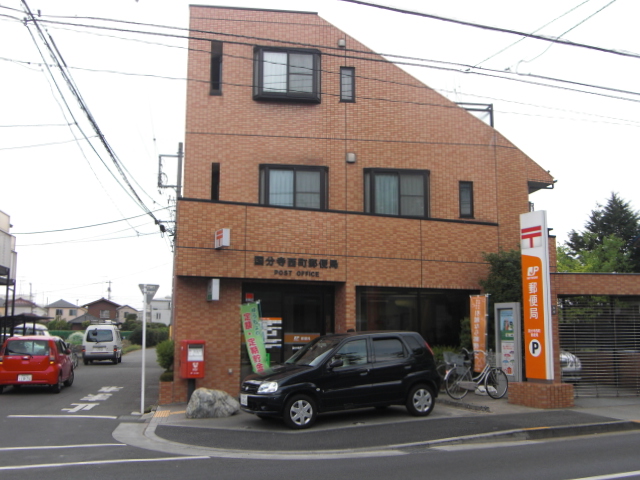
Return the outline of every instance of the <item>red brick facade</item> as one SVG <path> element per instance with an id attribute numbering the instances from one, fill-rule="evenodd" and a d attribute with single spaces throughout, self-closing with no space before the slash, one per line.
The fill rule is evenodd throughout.
<path id="1" fill-rule="evenodd" d="M 328 283 L 335 287 L 335 331 L 343 331 L 356 325 L 356 287 L 371 286 L 431 289 L 480 290 L 478 282 L 489 271 L 481 253 L 518 248 L 519 215 L 529 210 L 529 185 L 551 185 L 552 177 L 496 131 L 314 14 L 192 6 L 187 98 L 184 198 L 178 202 L 174 297 L 174 339 L 205 339 L 206 376 L 195 385 L 239 393 L 241 335 L 239 317 L 243 280 L 314 282 Z M 316 48 L 321 51 L 322 102 L 318 104 L 256 101 L 252 98 L 254 45 Z M 429 170 L 429 212 L 425 220 L 364 214 L 364 168 Z M 259 204 L 259 168 L 263 164 L 324 166 L 328 169 L 328 203 L 326 211 L 275 208 Z M 256 255 L 277 256 L 303 255 L 335 262 L 336 268 L 319 269 L 318 276 L 308 277 L 303 268 L 256 265 Z M 210 95 L 210 40 L 223 41 L 222 95 Z M 340 66 L 356 67 L 356 102 L 340 102 Z M 474 219 L 459 218 L 459 181 L 473 182 Z M 230 229 L 231 247 L 214 250 L 214 232 L 222 227 Z M 220 301 L 206 302 L 206 286 L 209 278 L 220 278 Z M 219 201 L 211 201 L 212 163 L 220 164 Z M 175 378 L 172 401 L 186 401 L 187 381 Z M 345 162 L 346 152 L 355 153 L 356 163 Z M 346 40 L 346 49 L 337 48 L 339 38 Z"/>

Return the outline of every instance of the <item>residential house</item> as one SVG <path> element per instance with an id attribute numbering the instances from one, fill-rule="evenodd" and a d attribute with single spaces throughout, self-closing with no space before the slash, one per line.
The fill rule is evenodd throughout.
<path id="1" fill-rule="evenodd" d="M 163 299 L 154 299 L 150 302 L 147 320 L 149 322 L 162 323 L 168 326 L 171 325 L 171 297 L 166 297 Z"/>
<path id="2" fill-rule="evenodd" d="M 136 315 L 137 319 L 141 321 L 141 312 L 132 307 L 128 305 L 124 305 L 117 308 L 116 319 L 117 323 L 121 324 L 125 322 L 127 318 L 127 315 Z"/>
<path id="3" fill-rule="evenodd" d="M 97 318 L 102 321 L 110 320 L 116 322 L 118 309 L 120 305 L 110 300 L 103 298 L 84 305 L 83 307 L 89 315 Z"/>
<path id="4" fill-rule="evenodd" d="M 86 313 L 86 309 L 80 307 L 67 301 L 61 299 L 46 306 L 48 316 L 56 320 L 62 320 L 69 321 L 77 317 Z"/>

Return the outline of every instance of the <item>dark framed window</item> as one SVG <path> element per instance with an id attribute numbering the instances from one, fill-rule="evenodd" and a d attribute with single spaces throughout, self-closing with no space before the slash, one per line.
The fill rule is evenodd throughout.
<path id="1" fill-rule="evenodd" d="M 319 50 L 303 49 L 294 49 L 263 47 L 254 47 L 254 87 L 253 95 L 255 100 L 273 99 L 320 103 L 321 99 L 320 80 L 320 54 Z"/>
<path id="2" fill-rule="evenodd" d="M 223 47 L 223 43 L 219 41 L 211 41 L 211 54 L 210 87 L 210 95 L 222 95 L 222 75 Z"/>
<path id="3" fill-rule="evenodd" d="M 56 309 L 56 311 L 55 315 L 58 316 L 62 316 L 63 314 L 63 310 L 61 309 Z"/>
<path id="4" fill-rule="evenodd" d="M 460 217 L 465 218 L 474 218 L 473 191 L 473 182 L 465 181 L 459 181 L 459 205 Z"/>
<path id="5" fill-rule="evenodd" d="M 399 170 L 377 169 L 364 169 L 365 176 L 364 183 L 365 212 L 383 215 L 392 215 L 412 217 L 428 217 L 429 170 Z"/>
<path id="6" fill-rule="evenodd" d="M 262 165 L 260 169 L 260 203 L 267 205 L 325 210 L 327 208 L 326 189 L 327 167 L 321 167 L 270 165 Z"/>
<path id="7" fill-rule="evenodd" d="M 220 163 L 212 163 L 211 187 L 211 200 L 215 201 L 219 200 L 220 176 Z"/>
<path id="8" fill-rule="evenodd" d="M 355 67 L 340 67 L 340 102 L 355 102 Z"/>

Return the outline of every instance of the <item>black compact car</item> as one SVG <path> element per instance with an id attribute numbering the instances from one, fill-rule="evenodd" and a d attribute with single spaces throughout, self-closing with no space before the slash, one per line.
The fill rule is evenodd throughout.
<path id="1" fill-rule="evenodd" d="M 309 428 L 314 424 L 319 413 L 356 408 L 371 407 L 382 408 L 391 405 L 405 405 L 410 414 L 424 417 L 432 412 L 441 381 L 437 373 L 432 351 L 420 334 L 413 332 L 360 332 L 321 336 L 307 344 L 282 365 L 265 372 L 248 376 L 243 382 L 240 395 L 240 403 L 242 410 L 260 417 L 282 417 L 286 425 L 295 429 Z"/>

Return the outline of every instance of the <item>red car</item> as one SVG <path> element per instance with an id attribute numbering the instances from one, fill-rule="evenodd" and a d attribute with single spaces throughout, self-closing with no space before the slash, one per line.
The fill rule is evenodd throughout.
<path id="1" fill-rule="evenodd" d="M 8 337 L 0 351 L 0 393 L 9 385 L 16 387 L 25 385 L 32 386 L 50 386 L 54 393 L 59 393 L 63 386 L 71 386 L 74 380 L 74 370 L 71 355 L 71 351 L 65 342 L 59 337 L 30 336 Z"/>

